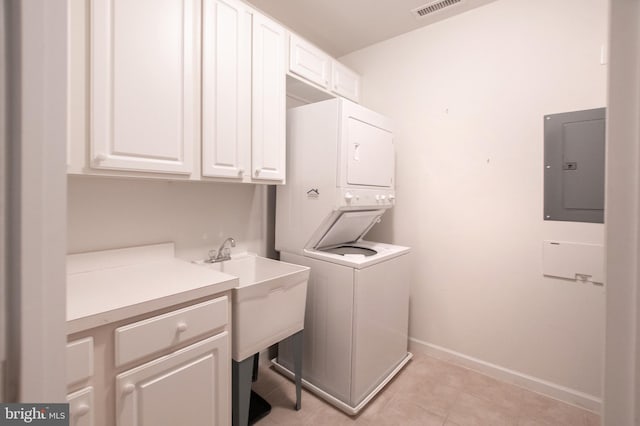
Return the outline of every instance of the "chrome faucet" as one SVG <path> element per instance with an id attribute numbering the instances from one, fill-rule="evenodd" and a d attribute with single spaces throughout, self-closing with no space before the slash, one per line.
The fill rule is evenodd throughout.
<path id="1" fill-rule="evenodd" d="M 209 251 L 209 259 L 206 260 L 207 263 L 215 263 L 225 261 L 231 259 L 231 249 L 237 245 L 233 237 L 229 237 L 225 239 L 217 251 L 213 249 Z M 227 247 L 227 243 L 229 243 L 230 247 Z"/>

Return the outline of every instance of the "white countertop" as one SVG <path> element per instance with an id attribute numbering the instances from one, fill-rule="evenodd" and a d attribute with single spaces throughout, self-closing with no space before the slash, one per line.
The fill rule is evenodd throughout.
<path id="1" fill-rule="evenodd" d="M 175 258 L 172 243 L 72 255 L 67 256 L 67 333 L 71 334 L 145 313 L 226 291 L 238 285 L 239 278 Z"/>

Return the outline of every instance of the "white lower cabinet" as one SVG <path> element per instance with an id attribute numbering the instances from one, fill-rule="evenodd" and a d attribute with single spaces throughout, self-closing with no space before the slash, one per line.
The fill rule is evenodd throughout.
<path id="1" fill-rule="evenodd" d="M 88 337 L 86 338 L 73 341 L 67 343 L 66 352 L 66 357 L 67 385 L 70 386 L 84 383 L 89 380 L 90 380 L 93 374 L 93 337 Z"/>
<path id="2" fill-rule="evenodd" d="M 206 339 L 180 350 L 120 374 L 116 378 L 116 425 L 121 426 L 225 425 L 230 424 L 229 409 L 229 387 L 230 380 L 229 349 L 229 335 L 226 331 L 213 337 Z"/>
<path id="3" fill-rule="evenodd" d="M 94 426 L 94 390 L 91 384 L 94 374 L 94 341 L 92 337 L 87 337 L 82 339 L 73 340 L 67 343 L 66 350 L 66 358 L 67 384 L 69 393 L 66 400 L 69 404 L 69 426 Z"/>
<path id="4" fill-rule="evenodd" d="M 179 425 L 210 426 L 228 426 L 231 422 L 231 314 L 230 291 L 214 294 L 209 299 L 185 303 L 161 310 L 138 314 L 132 318 L 81 331 L 69 336 L 67 347 L 68 393 L 67 399 L 70 405 L 70 426 L 171 426 Z"/>
<path id="5" fill-rule="evenodd" d="M 90 386 L 72 393 L 67 396 L 67 401 L 69 404 L 69 426 L 94 426 L 94 413 L 93 409 L 94 404 L 93 387 Z"/>

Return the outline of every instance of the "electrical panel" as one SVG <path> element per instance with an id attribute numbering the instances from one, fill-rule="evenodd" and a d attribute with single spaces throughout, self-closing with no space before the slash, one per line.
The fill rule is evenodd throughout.
<path id="1" fill-rule="evenodd" d="M 604 223 L 605 135 L 605 108 L 544 115 L 544 220 L 600 223 Z"/>

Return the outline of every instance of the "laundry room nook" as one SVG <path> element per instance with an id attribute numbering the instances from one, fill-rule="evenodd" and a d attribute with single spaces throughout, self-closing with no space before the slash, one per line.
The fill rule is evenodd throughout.
<path id="1" fill-rule="evenodd" d="M 71 426 L 323 425 L 327 424 L 481 426 L 634 426 L 638 416 L 638 284 L 640 137 L 640 2 L 636 0 L 401 0 L 397 1 L 165 0 L 6 0 L 0 7 L 0 57 L 1 197 L 0 422 L 24 420 L 25 412 L 60 409 Z"/>

